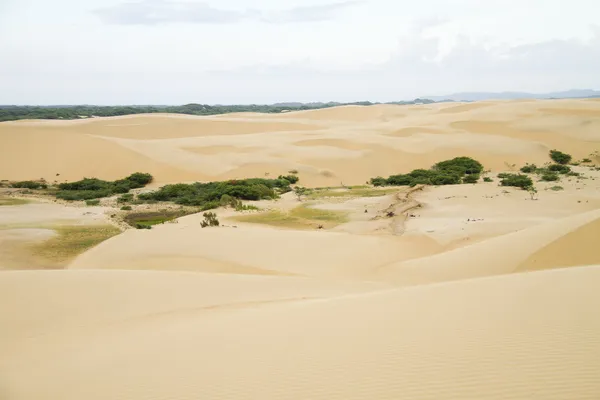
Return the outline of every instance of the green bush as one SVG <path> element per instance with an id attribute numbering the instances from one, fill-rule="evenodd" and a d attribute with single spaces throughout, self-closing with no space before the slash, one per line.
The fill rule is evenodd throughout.
<path id="1" fill-rule="evenodd" d="M 100 200 L 95 199 L 93 200 L 86 200 L 86 205 L 89 206 L 96 206 L 100 205 Z"/>
<path id="2" fill-rule="evenodd" d="M 550 153 L 550 157 L 555 163 L 565 165 L 571 162 L 572 158 L 572 156 L 570 155 L 557 150 L 551 150 Z"/>
<path id="3" fill-rule="evenodd" d="M 458 157 L 453 159 L 440 162 L 436 164 L 430 169 L 417 169 L 407 174 L 392 175 L 387 178 L 378 177 L 370 179 L 370 183 L 375 186 L 415 186 L 420 184 L 425 185 L 447 185 L 460 184 L 461 182 L 470 183 L 476 183 L 479 179 L 479 175 L 483 170 L 483 165 L 477 161 L 467 157 Z"/>
<path id="4" fill-rule="evenodd" d="M 532 173 L 536 172 L 537 168 L 538 167 L 534 164 L 527 164 L 519 170 L 523 173 Z"/>
<path id="5" fill-rule="evenodd" d="M 544 181 L 549 182 L 558 181 L 560 178 L 558 174 L 551 172 L 547 172 L 549 173 L 545 173 L 541 176 L 541 180 Z"/>
<path id="6" fill-rule="evenodd" d="M 148 183 L 152 181 L 152 176 L 144 173 L 134 173 L 126 178 L 114 181 L 106 181 L 95 178 L 85 178 L 79 181 L 67 183 L 58 184 L 59 191 L 56 193 L 56 197 L 65 200 L 87 200 L 108 197 L 117 194 L 129 192 L 132 189 L 142 188 Z"/>
<path id="7" fill-rule="evenodd" d="M 131 211 L 132 209 L 132 207 L 130 206 L 125 206 L 121 207 L 121 210 L 126 211 Z"/>
<path id="8" fill-rule="evenodd" d="M 299 177 L 293 174 L 285 176 L 280 175 L 278 178 L 279 179 L 283 179 L 287 180 L 291 184 L 295 184 L 299 181 Z"/>
<path id="9" fill-rule="evenodd" d="M 592 160 L 588 158 L 585 158 L 581 160 L 581 163 L 592 163 Z"/>
<path id="10" fill-rule="evenodd" d="M 468 184 L 474 184 L 478 182 L 480 178 L 481 177 L 477 174 L 473 174 L 469 175 L 466 175 L 463 179 L 463 183 Z"/>
<path id="11" fill-rule="evenodd" d="M 503 179 L 507 178 L 516 174 L 506 173 L 499 173 L 497 176 L 498 178 Z"/>
<path id="12" fill-rule="evenodd" d="M 12 188 L 22 188 L 34 190 L 39 189 L 47 189 L 47 184 L 46 184 L 42 182 L 34 181 L 21 181 L 17 182 L 13 182 L 11 185 Z"/>
<path id="13" fill-rule="evenodd" d="M 501 186 L 518 187 L 525 190 L 529 187 L 533 187 L 533 182 L 531 178 L 526 175 L 518 174 L 504 174 L 500 182 Z"/>
<path id="14" fill-rule="evenodd" d="M 487 183 L 492 182 L 493 182 L 493 179 L 489 177 L 485 177 L 483 178 L 484 182 L 489 182 Z"/>
<path id="15" fill-rule="evenodd" d="M 565 189 L 561 186 L 554 186 L 550 188 L 550 190 L 555 191 L 561 191 Z"/>
<path id="16" fill-rule="evenodd" d="M 567 173 L 567 176 L 576 177 L 582 176 L 580 175 L 582 174 L 575 172 L 571 171 Z"/>
<path id="17" fill-rule="evenodd" d="M 571 172 L 571 168 L 569 166 L 560 164 L 553 164 L 547 167 L 548 171 L 553 172 L 557 172 L 561 174 L 566 174 L 570 172 Z"/>
<path id="18" fill-rule="evenodd" d="M 219 182 L 184 184 L 177 184 L 167 185 L 162 187 L 156 191 L 138 195 L 138 199 L 144 201 L 171 201 L 182 205 L 199 206 L 204 207 L 207 203 L 210 208 L 216 208 L 223 205 L 222 198 L 225 205 L 231 204 L 231 198 L 242 200 L 255 200 L 272 199 L 277 198 L 279 194 L 291 191 L 290 182 L 286 179 L 273 179 L 251 178 L 253 179 L 234 180 Z"/>

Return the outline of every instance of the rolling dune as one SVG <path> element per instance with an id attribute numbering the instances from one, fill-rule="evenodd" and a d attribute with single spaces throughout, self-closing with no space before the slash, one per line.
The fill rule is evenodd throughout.
<path id="1" fill-rule="evenodd" d="M 498 186 L 497 172 L 514 171 L 527 162 L 545 163 L 553 147 L 571 153 L 576 161 L 589 156 L 599 165 L 600 101 L 556 100 L 550 101 L 505 101 L 399 106 L 346 107 L 276 114 L 243 113 L 205 117 L 173 115 L 144 115 L 72 121 L 24 121 L 0 123 L 0 179 L 62 181 L 90 177 L 116 179 L 137 171 L 155 175 L 156 184 L 278 175 L 296 169 L 302 186 L 333 187 L 313 193 L 301 202 L 291 192 L 280 199 L 253 203 L 265 212 L 317 211 L 344 214 L 333 228 L 297 230 L 289 226 L 270 226 L 237 218 L 241 212 L 222 208 L 216 210 L 223 227 L 203 229 L 201 212 L 146 230 L 129 229 L 70 259 L 57 270 L 2 271 L 26 268 L 25 246 L 46 243 L 58 235 L 56 226 L 105 226 L 122 205 L 95 207 L 19 202 L 10 188 L 0 204 L 0 394 L 2 400 L 190 400 L 194 399 L 429 400 L 598 399 L 600 395 L 600 320 L 596 306 L 600 303 L 600 171 L 583 165 L 571 167 L 583 176 L 563 176 L 560 182 L 535 182 L 538 192 L 535 201 L 526 191 Z M 401 190 L 340 186 L 363 185 L 369 178 L 405 172 L 458 156 L 473 156 L 491 170 L 492 182 Z"/>

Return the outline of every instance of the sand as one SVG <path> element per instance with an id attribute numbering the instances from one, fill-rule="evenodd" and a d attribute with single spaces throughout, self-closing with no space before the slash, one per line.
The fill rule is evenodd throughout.
<path id="1" fill-rule="evenodd" d="M 105 226 L 117 210 L 105 207 L 76 207 L 55 203 L 0 204 L 0 295 L 0 398 L 10 400 L 322 399 L 326 400 L 417 399 L 422 400 L 597 399 L 600 394 L 600 320 L 596 306 L 600 303 L 600 172 L 585 166 L 572 167 L 584 177 L 563 177 L 560 182 L 535 182 L 539 193 L 534 201 L 525 190 L 499 187 L 496 173 L 514 170 L 527 162 L 545 163 L 549 149 L 558 148 L 580 159 L 600 150 L 600 102 L 581 100 L 457 103 L 410 106 L 345 107 L 274 115 L 245 113 L 207 117 L 145 115 L 72 121 L 24 121 L 0 123 L 0 179 L 72 180 L 83 176 L 115 179 L 136 171 L 153 173 L 157 184 L 238 177 L 275 176 L 296 168 L 303 185 L 336 187 L 298 200 L 291 192 L 276 201 L 254 202 L 265 212 L 289 213 L 301 207 L 343 214 L 344 219 L 318 230 L 313 224 L 273 226 L 239 220 L 242 213 L 223 208 L 215 210 L 224 227 L 201 229 L 202 214 L 190 215 L 149 230 L 126 230 L 50 270 L 27 250 L 57 238 L 60 226 Z M 374 191 L 368 188 L 342 189 L 342 185 L 362 185 L 371 177 L 403 172 L 460 155 L 474 156 L 484 164 L 494 182 L 452 186 Z"/>

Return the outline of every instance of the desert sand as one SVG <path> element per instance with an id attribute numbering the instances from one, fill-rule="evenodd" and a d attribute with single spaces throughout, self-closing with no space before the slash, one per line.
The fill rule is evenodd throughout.
<path id="1" fill-rule="evenodd" d="M 24 121 L 0 123 L 0 179 L 78 180 L 83 176 L 116 179 L 137 171 L 153 173 L 156 187 L 166 183 L 280 175 L 296 169 L 303 185 L 313 187 L 362 185 L 371 177 L 406 172 L 457 156 L 471 156 L 482 162 L 495 181 L 466 185 L 369 190 L 331 189 L 300 202 L 291 192 L 276 201 L 255 202 L 264 212 L 284 213 L 301 207 L 338 213 L 339 219 L 317 230 L 314 223 L 259 224 L 246 217 L 261 213 L 217 209 L 223 227 L 201 229 L 202 214 L 189 215 L 149 230 L 128 229 L 61 263 L 47 263 L 26 249 L 56 237 L 62 226 L 107 226 L 116 210 L 108 205 L 87 208 L 32 200 L 26 204 L 0 205 L 0 398 L 9 400 L 284 399 L 346 400 L 397 399 L 449 400 L 482 399 L 596 399 L 600 397 L 600 291 L 600 171 L 584 166 L 571 167 L 583 177 L 563 177 L 560 182 L 536 182 L 537 200 L 520 189 L 499 187 L 496 173 L 514 171 L 526 163 L 548 162 L 548 150 L 556 148 L 599 165 L 600 135 L 600 102 L 577 100 L 507 101 L 400 106 L 345 107 L 280 114 L 233 114 L 210 117 L 147 115 L 72 121 Z"/>

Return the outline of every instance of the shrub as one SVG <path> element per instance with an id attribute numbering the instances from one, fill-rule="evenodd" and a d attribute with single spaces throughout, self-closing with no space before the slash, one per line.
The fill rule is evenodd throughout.
<path id="1" fill-rule="evenodd" d="M 561 186 L 554 186 L 550 188 L 550 190 L 555 191 L 561 191 L 565 189 Z"/>
<path id="2" fill-rule="evenodd" d="M 551 150 L 550 153 L 550 157 L 555 163 L 565 165 L 572 161 L 572 156 L 570 155 L 557 150 Z"/>
<path id="3" fill-rule="evenodd" d="M 117 200 L 118 203 L 128 203 L 133 201 L 134 199 L 134 195 L 130 193 L 126 193 L 126 194 L 121 195 Z"/>
<path id="4" fill-rule="evenodd" d="M 100 200 L 94 199 L 92 200 L 86 200 L 86 205 L 89 206 L 96 206 L 100 205 Z"/>
<path id="5" fill-rule="evenodd" d="M 577 177 L 581 176 L 581 174 L 576 172 L 571 171 L 567 173 L 567 176 Z"/>
<path id="6" fill-rule="evenodd" d="M 523 173 L 532 173 L 536 172 L 537 168 L 538 167 L 534 164 L 527 164 L 519 170 Z"/>
<path id="7" fill-rule="evenodd" d="M 571 168 L 568 166 L 560 164 L 553 164 L 548 167 L 548 171 L 553 172 L 557 172 L 561 174 L 566 174 L 570 172 L 571 172 Z"/>
<path id="8" fill-rule="evenodd" d="M 581 160 L 581 163 L 592 163 L 592 160 L 588 158 L 585 158 Z"/>
<path id="9" fill-rule="evenodd" d="M 121 210 L 126 211 L 131 211 L 132 209 L 132 207 L 130 206 L 125 206 L 121 207 Z"/>
<path id="10" fill-rule="evenodd" d="M 489 182 L 487 183 L 492 182 L 493 182 L 493 179 L 489 177 L 485 177 L 483 178 L 484 182 Z"/>
<path id="11" fill-rule="evenodd" d="M 220 202 L 215 201 L 211 201 L 206 203 L 201 206 L 201 211 L 206 211 L 218 208 L 220 206 Z"/>
<path id="12" fill-rule="evenodd" d="M 22 188 L 34 190 L 37 189 L 47 189 L 47 185 L 43 182 L 35 181 L 20 181 L 18 182 L 13 182 L 11 185 L 12 188 Z"/>
<path id="13" fill-rule="evenodd" d="M 135 226 L 136 229 L 152 229 L 152 225 L 140 223 L 136 223 Z"/>
<path id="14" fill-rule="evenodd" d="M 220 225 L 220 223 L 215 213 L 209 212 L 205 212 L 203 215 L 204 219 L 205 220 L 201 222 L 201 226 L 202 228 L 211 227 L 216 227 Z"/>
<path id="15" fill-rule="evenodd" d="M 152 175 L 141 173 L 134 173 L 126 178 L 114 181 L 106 181 L 95 178 L 85 178 L 79 181 L 67 183 L 58 184 L 59 191 L 56 193 L 56 197 L 65 200 L 83 200 L 96 199 L 110 196 L 121 193 L 126 193 L 133 189 L 144 187 L 144 185 L 152 181 Z"/>
<path id="16" fill-rule="evenodd" d="M 281 175 L 277 178 L 279 179 L 283 179 L 287 180 L 291 184 L 295 184 L 299 181 L 299 177 L 295 176 L 297 175 L 290 174 L 292 175 L 283 176 Z"/>
<path id="17" fill-rule="evenodd" d="M 525 190 L 529 187 L 533 187 L 533 182 L 531 178 L 526 175 L 518 174 L 503 174 L 503 176 L 500 183 L 502 187 L 503 186 L 518 187 Z"/>
<path id="18" fill-rule="evenodd" d="M 545 173 L 541 176 L 541 180 L 544 181 L 549 182 L 558 181 L 560 178 L 558 174 L 551 172 L 547 172 L 549 173 Z"/>
<path id="19" fill-rule="evenodd" d="M 503 179 L 507 178 L 516 174 L 506 173 L 499 173 L 497 176 L 498 178 Z"/>
<path id="20" fill-rule="evenodd" d="M 476 174 L 472 174 L 470 175 L 466 175 L 463 179 L 463 183 L 468 184 L 473 184 L 477 183 L 480 177 L 480 176 Z"/>
<path id="21" fill-rule="evenodd" d="M 374 178 L 371 178 L 369 183 L 377 187 L 381 186 L 385 186 L 387 183 L 386 179 L 382 177 L 378 177 Z"/>
<path id="22" fill-rule="evenodd" d="M 436 170 L 451 171 L 455 172 L 458 171 L 462 172 L 462 175 L 467 174 L 480 174 L 483 170 L 483 165 L 479 162 L 469 157 L 457 157 L 453 159 L 440 162 L 434 165 L 432 168 Z"/>
<path id="23" fill-rule="evenodd" d="M 297 171 L 299 170 L 293 169 L 287 172 L 290 174 L 295 175 L 296 175 L 300 172 Z"/>

